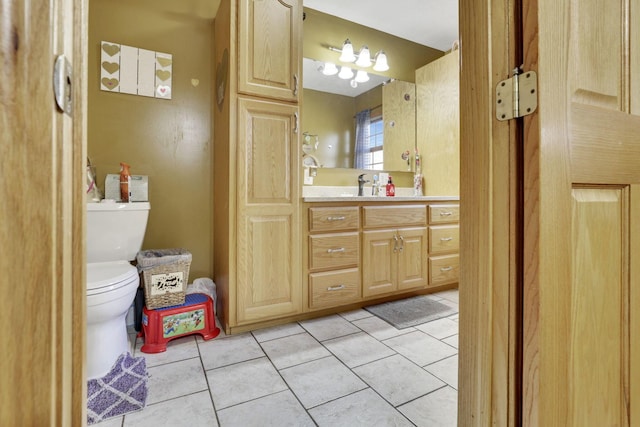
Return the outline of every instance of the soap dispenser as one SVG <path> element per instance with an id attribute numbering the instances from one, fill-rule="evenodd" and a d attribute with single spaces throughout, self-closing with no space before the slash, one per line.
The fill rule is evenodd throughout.
<path id="1" fill-rule="evenodd" d="M 386 186 L 386 196 L 395 196 L 395 186 L 392 181 L 392 176 L 389 176 L 387 185 Z"/>

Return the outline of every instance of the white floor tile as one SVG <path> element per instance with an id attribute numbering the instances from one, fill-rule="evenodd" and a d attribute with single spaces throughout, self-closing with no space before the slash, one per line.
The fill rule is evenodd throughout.
<path id="1" fill-rule="evenodd" d="M 166 351 L 158 353 L 144 353 L 140 350 L 144 342 L 143 339 L 138 339 L 136 346 L 136 351 L 135 355 L 144 357 L 146 361 L 147 367 L 150 367 L 183 360 L 200 357 L 194 335 L 174 339 L 168 342 L 166 346 Z"/>
<path id="2" fill-rule="evenodd" d="M 257 358 L 263 357 L 264 353 L 254 338 L 250 333 L 246 333 L 239 335 L 234 335 L 221 339 L 215 339 L 207 341 L 200 341 L 198 345 L 205 370 L 213 369 Z"/>
<path id="3" fill-rule="evenodd" d="M 457 427 L 457 392 L 448 386 L 406 404 L 397 408 L 418 427 Z"/>
<path id="4" fill-rule="evenodd" d="M 353 324 L 378 340 L 383 340 L 410 332 L 417 330 L 412 327 L 401 329 L 402 330 L 396 328 L 385 321 L 375 316 L 371 316 L 363 319 L 352 321 Z"/>
<path id="5" fill-rule="evenodd" d="M 360 330 L 342 317 L 338 315 L 332 315 L 324 317 L 300 322 L 301 326 L 317 339 L 318 341 L 322 341 L 359 332 Z"/>
<path id="6" fill-rule="evenodd" d="M 367 387 L 358 377 L 334 357 L 328 357 L 282 370 L 279 372 L 297 397 L 307 409 L 347 395 Z"/>
<path id="7" fill-rule="evenodd" d="M 218 424 L 209 392 L 205 391 L 196 393 L 152 405 L 148 405 L 141 411 L 125 415 L 123 427 L 150 427 L 167 426 L 214 427 L 218 426 Z"/>
<path id="8" fill-rule="evenodd" d="M 373 426 L 388 427 L 386 426 L 408 427 L 414 425 L 387 402 L 370 389 L 363 390 L 314 408 L 309 411 L 319 427 L 369 427 Z"/>
<path id="9" fill-rule="evenodd" d="M 458 343 L 459 335 L 457 334 L 450 337 L 441 340 L 445 343 L 457 349 L 458 349 Z"/>
<path id="10" fill-rule="evenodd" d="M 287 386 L 268 359 L 264 357 L 207 371 L 207 377 L 215 408 L 219 410 L 278 392 L 286 390 Z"/>
<path id="11" fill-rule="evenodd" d="M 424 366 L 458 353 L 456 349 L 428 335 L 421 331 L 416 331 L 411 333 L 388 339 L 383 342 L 396 351 L 420 366 Z"/>
<path id="12" fill-rule="evenodd" d="M 148 405 L 182 396 L 202 391 L 208 388 L 202 364 L 199 358 L 194 358 L 148 368 L 148 375 L 149 373 L 147 403 Z"/>
<path id="13" fill-rule="evenodd" d="M 123 423 L 124 416 L 119 416 L 115 417 L 109 418 L 98 423 L 92 424 L 90 425 L 93 427 L 122 427 Z"/>
<path id="14" fill-rule="evenodd" d="M 323 343 L 329 351 L 349 367 L 352 368 L 380 359 L 396 354 L 393 350 L 383 344 L 364 332 L 359 333 L 328 340 Z"/>
<path id="15" fill-rule="evenodd" d="M 218 412 L 221 427 L 313 427 L 315 424 L 296 398 L 289 390 L 287 390 L 224 409 Z"/>
<path id="16" fill-rule="evenodd" d="M 456 390 L 458 389 L 458 355 L 457 355 L 444 359 L 424 367 L 424 369 L 443 381 Z"/>
<path id="17" fill-rule="evenodd" d="M 434 337 L 441 340 L 444 338 L 449 337 L 458 333 L 459 325 L 458 323 L 448 318 L 442 318 L 420 325 L 416 326 L 416 328 Z"/>
<path id="18" fill-rule="evenodd" d="M 314 338 L 310 334 L 306 333 L 294 335 L 269 341 L 262 343 L 262 347 L 271 361 L 277 369 L 281 369 L 307 362 L 329 356 L 332 354 Z"/>
<path id="19" fill-rule="evenodd" d="M 292 335 L 307 332 L 297 323 L 291 323 L 268 328 L 256 330 L 252 332 L 257 342 L 261 343 L 267 341 L 284 337 Z"/>
<path id="20" fill-rule="evenodd" d="M 353 310 L 345 312 L 340 313 L 338 314 L 346 320 L 351 321 L 352 321 L 361 319 L 374 316 L 373 315 L 373 314 L 363 309 L 356 309 L 358 310 Z"/>
<path id="21" fill-rule="evenodd" d="M 442 387 L 446 384 L 420 367 L 400 355 L 395 355 L 354 369 L 354 372 L 372 388 L 394 406 L 397 406 L 427 394 Z"/>

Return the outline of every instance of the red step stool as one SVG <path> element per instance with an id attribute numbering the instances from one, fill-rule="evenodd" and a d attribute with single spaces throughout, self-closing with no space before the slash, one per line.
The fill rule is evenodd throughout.
<path id="1" fill-rule="evenodd" d="M 157 353 L 166 351 L 166 344 L 172 339 L 196 333 L 201 335 L 205 341 L 219 336 L 220 330 L 216 325 L 214 310 L 211 297 L 205 294 L 195 293 L 186 295 L 184 304 L 151 310 L 144 306 L 142 317 L 142 332 L 145 342 L 140 351 L 146 353 Z"/>

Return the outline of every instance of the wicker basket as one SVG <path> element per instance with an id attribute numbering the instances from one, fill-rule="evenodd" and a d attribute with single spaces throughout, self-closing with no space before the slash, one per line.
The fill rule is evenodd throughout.
<path id="1" fill-rule="evenodd" d="M 145 304 L 148 309 L 154 309 L 184 304 L 185 300 L 186 289 L 188 284 L 189 272 L 192 257 L 189 252 L 181 248 L 173 249 L 147 250 L 138 252 L 136 259 L 138 271 L 141 273 L 144 286 Z"/>

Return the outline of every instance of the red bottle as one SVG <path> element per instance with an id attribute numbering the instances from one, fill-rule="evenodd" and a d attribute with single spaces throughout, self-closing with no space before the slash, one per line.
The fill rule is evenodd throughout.
<path id="1" fill-rule="evenodd" d="M 386 186 L 386 196 L 395 196 L 395 186 L 392 181 L 392 176 L 389 176 L 387 185 Z"/>

